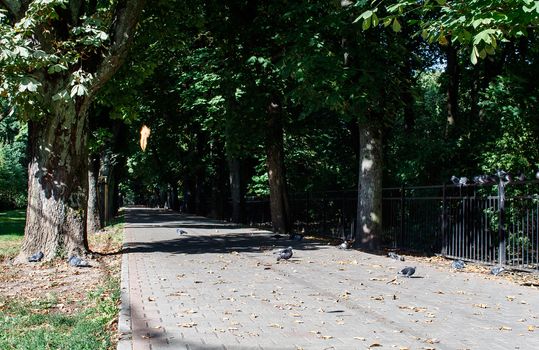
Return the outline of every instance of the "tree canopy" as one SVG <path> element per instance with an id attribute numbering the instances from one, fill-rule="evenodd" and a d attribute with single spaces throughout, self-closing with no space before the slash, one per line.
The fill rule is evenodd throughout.
<path id="1" fill-rule="evenodd" d="M 87 167 L 87 152 L 98 162 L 96 183 L 110 186 L 116 202 L 164 205 L 177 209 L 241 221 L 247 196 L 269 196 L 274 230 L 290 233 L 295 216 L 289 205 L 289 194 L 308 191 L 358 190 L 357 233 L 366 237 L 365 246 L 374 247 L 381 230 L 381 189 L 389 186 L 438 184 L 447 182 L 452 174 L 493 173 L 496 169 L 533 174 L 539 164 L 536 81 L 538 45 L 536 32 L 539 10 L 536 1 L 325 1 L 205 1 L 185 2 L 164 0 L 144 6 L 138 1 L 35 1 L 0 1 L 0 97 L 5 134 L 15 117 L 29 126 L 30 160 L 38 154 L 39 143 L 55 142 L 33 130 L 60 113 L 55 125 L 81 125 L 68 135 L 83 135 L 83 142 L 61 162 L 45 160 L 40 169 L 51 163 L 56 170 L 70 162 L 81 180 L 70 180 L 57 170 L 51 173 L 53 193 L 64 194 L 63 188 L 82 187 L 86 180 L 79 176 Z M 85 196 L 84 191 L 67 191 L 66 203 L 76 211 L 86 204 L 71 204 Z M 152 129 L 146 151 L 137 147 L 142 124 Z M 0 150 L 15 146 L 14 136 L 5 137 Z M 19 165 L 27 159 L 21 155 L 0 162 Z M 50 176 L 38 169 L 33 176 L 46 183 Z M 67 187 L 55 187 L 61 177 Z M 74 119 L 57 111 L 67 109 Z M 51 128 L 48 135 L 64 135 Z M 29 204 L 36 193 L 28 191 Z M 52 153 L 64 154 L 60 147 Z"/>

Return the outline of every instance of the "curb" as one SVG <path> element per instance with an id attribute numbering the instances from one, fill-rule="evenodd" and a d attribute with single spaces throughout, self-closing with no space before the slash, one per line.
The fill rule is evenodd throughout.
<path id="1" fill-rule="evenodd" d="M 121 295 L 120 297 L 121 303 L 119 314 L 118 325 L 119 340 L 117 346 L 117 350 L 132 350 L 132 330 L 131 315 L 129 289 L 129 266 L 128 257 L 129 253 L 122 254 L 121 277 L 120 289 Z M 121 248 L 125 251 L 127 247 L 126 241 L 126 232 L 124 227 L 124 242 Z"/>

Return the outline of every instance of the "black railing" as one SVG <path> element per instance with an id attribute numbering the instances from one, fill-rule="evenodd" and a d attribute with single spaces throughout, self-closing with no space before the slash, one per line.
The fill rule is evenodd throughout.
<path id="1" fill-rule="evenodd" d="M 539 181 L 528 181 L 478 185 L 452 185 L 387 188 L 383 190 L 383 227 L 382 244 L 387 247 L 411 251 L 430 253 L 440 253 L 447 257 L 492 264 L 502 264 L 522 269 L 539 271 Z M 340 191 L 336 192 L 298 193 L 290 195 L 290 204 L 294 219 L 295 230 L 328 237 L 347 239 L 355 237 L 354 227 L 357 204 L 357 191 Z M 270 224 L 271 219 L 268 199 L 261 198 L 248 198 L 246 202 L 247 222 L 251 224 Z"/>

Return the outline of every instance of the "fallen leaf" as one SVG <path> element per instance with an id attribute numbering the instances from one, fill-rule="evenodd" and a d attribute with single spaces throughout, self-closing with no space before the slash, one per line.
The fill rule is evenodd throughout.
<path id="1" fill-rule="evenodd" d="M 502 326 L 498 329 L 501 330 L 511 331 L 512 329 L 513 328 L 506 326 Z"/>
<path id="2" fill-rule="evenodd" d="M 488 306 L 487 304 L 473 304 L 474 307 L 477 307 L 485 309 L 489 307 Z"/>
<path id="3" fill-rule="evenodd" d="M 379 347 L 383 346 L 379 343 L 375 342 L 373 343 L 368 347 L 370 348 L 375 347 Z"/>
<path id="4" fill-rule="evenodd" d="M 284 327 L 276 323 L 273 323 L 269 325 L 269 327 L 283 329 Z"/>
<path id="5" fill-rule="evenodd" d="M 358 336 L 352 338 L 355 339 L 362 341 L 366 341 L 366 338 L 362 337 L 356 337 Z"/>
<path id="6" fill-rule="evenodd" d="M 380 295 L 381 296 L 373 296 L 369 297 L 373 300 L 382 301 L 384 300 L 384 297 Z"/>
<path id="7" fill-rule="evenodd" d="M 517 297 L 513 296 L 506 296 L 506 298 L 508 301 L 512 301 Z"/>
<path id="8" fill-rule="evenodd" d="M 182 323 L 177 325 L 184 328 L 191 328 L 197 325 L 197 323 L 193 322 L 189 322 L 187 323 Z"/>
<path id="9" fill-rule="evenodd" d="M 533 332 L 535 329 L 536 328 L 532 325 L 529 325 L 528 327 L 528 331 Z"/>
<path id="10" fill-rule="evenodd" d="M 330 339 L 331 339 L 334 337 L 330 335 L 324 335 L 320 337 L 323 339 L 327 339 L 325 340 Z"/>
<path id="11" fill-rule="evenodd" d="M 155 299 L 154 297 L 148 297 L 148 301 L 152 302 L 156 300 Z"/>
<path id="12" fill-rule="evenodd" d="M 436 338 L 428 338 L 430 339 L 426 339 L 425 342 L 431 344 L 435 344 L 440 342 L 441 341 Z"/>

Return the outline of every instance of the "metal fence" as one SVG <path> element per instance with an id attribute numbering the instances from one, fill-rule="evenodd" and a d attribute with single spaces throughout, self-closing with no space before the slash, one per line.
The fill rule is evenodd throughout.
<path id="1" fill-rule="evenodd" d="M 491 184 L 487 185 L 452 185 L 388 188 L 383 189 L 383 227 L 382 244 L 387 247 L 411 251 L 430 253 L 439 253 L 448 257 L 493 264 L 501 264 L 527 270 L 539 271 L 539 181 L 528 181 Z M 335 192 L 297 193 L 290 196 L 290 204 L 294 219 L 294 225 L 296 230 L 334 238 L 349 239 L 355 236 L 354 228 L 357 204 L 357 191 L 340 191 Z M 250 198 L 246 202 L 246 210 L 247 222 L 251 224 L 270 224 L 271 219 L 268 199 Z"/>

